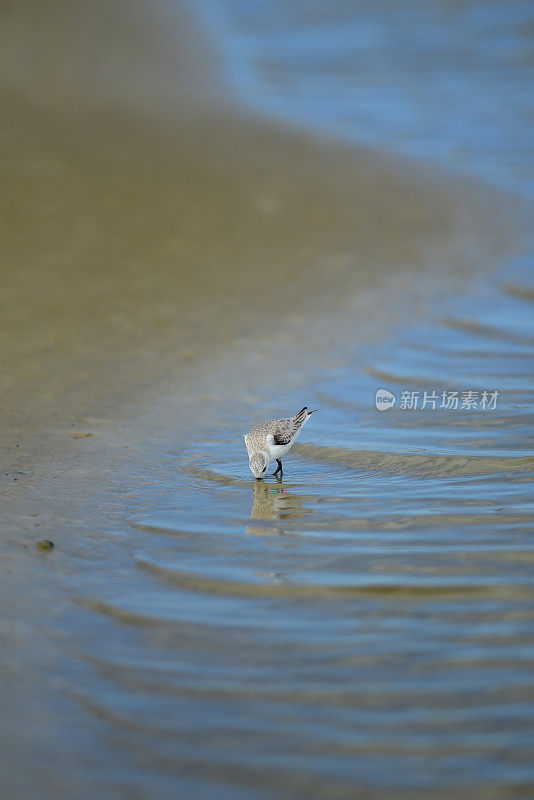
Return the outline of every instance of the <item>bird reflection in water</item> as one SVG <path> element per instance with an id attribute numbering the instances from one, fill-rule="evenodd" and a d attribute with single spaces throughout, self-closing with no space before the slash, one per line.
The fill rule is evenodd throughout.
<path id="1" fill-rule="evenodd" d="M 264 481 L 255 481 L 252 486 L 253 494 L 253 499 L 250 517 L 251 521 L 256 520 L 268 521 L 273 520 L 280 521 L 282 525 L 284 520 L 300 519 L 310 512 L 303 508 L 304 497 L 286 491 L 282 483 L 270 484 Z M 251 525 L 247 526 L 247 534 L 254 535 L 273 535 L 286 533 L 281 527 L 267 526 L 263 527 Z"/>

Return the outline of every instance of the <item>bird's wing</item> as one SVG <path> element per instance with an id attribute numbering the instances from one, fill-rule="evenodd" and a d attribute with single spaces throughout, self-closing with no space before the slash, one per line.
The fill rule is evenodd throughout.
<path id="1" fill-rule="evenodd" d="M 273 444 L 278 445 L 285 445 L 290 443 L 292 436 L 294 432 L 294 426 L 288 425 L 279 427 L 272 436 L 273 438 Z"/>

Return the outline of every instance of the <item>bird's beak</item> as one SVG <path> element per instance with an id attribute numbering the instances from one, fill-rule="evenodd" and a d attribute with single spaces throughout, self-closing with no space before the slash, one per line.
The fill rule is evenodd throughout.
<path id="1" fill-rule="evenodd" d="M 256 481 L 260 481 L 263 479 L 260 477 L 256 477 Z"/>

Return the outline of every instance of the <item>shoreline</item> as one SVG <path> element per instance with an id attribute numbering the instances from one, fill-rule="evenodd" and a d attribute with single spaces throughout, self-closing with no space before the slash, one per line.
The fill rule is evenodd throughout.
<path id="1" fill-rule="evenodd" d="M 95 755 L 79 766 L 80 751 L 100 727 L 64 690 L 64 643 L 73 627 L 93 624 L 79 608 L 80 576 L 90 585 L 93 574 L 114 576 L 127 568 L 131 555 L 124 520 L 128 502 L 154 464 L 154 453 L 170 428 L 182 448 L 197 435 L 199 425 L 216 426 L 238 391 L 244 414 L 265 401 L 262 389 L 247 387 L 244 366 L 257 382 L 268 369 L 264 386 L 275 387 L 297 357 L 299 366 L 289 380 L 295 384 L 319 366 L 343 358 L 344 336 L 356 327 L 363 339 L 409 311 L 394 307 L 420 283 L 422 305 L 426 290 L 463 282 L 512 244 L 511 222 L 492 219 L 503 206 L 497 191 L 484 194 L 475 183 L 403 169 L 402 160 L 284 130 L 237 111 L 231 98 L 219 100 L 216 113 L 205 111 L 212 80 L 187 69 L 171 115 L 164 115 L 169 94 L 151 98 L 154 76 L 167 73 L 166 89 L 173 84 L 170 55 L 157 53 L 158 36 L 145 56 L 146 80 L 121 102 L 120 86 L 143 32 L 127 12 L 129 39 L 115 42 L 125 58 L 107 97 L 76 96 L 76 69 L 70 74 L 71 85 L 56 92 L 53 72 L 40 77 L 33 66 L 26 75 L 32 90 L 12 87 L 7 97 L 3 140 L 8 181 L 4 229 L 9 277 L 0 330 L 4 342 L 3 513 L 2 526 L 6 575 L 1 596 L 7 630 L 2 681 L 12 700 L 8 723 L 17 722 L 3 749 L 16 794 L 28 798 L 45 775 L 44 796 L 58 796 L 51 763 L 68 734 L 34 730 L 44 718 L 77 735 L 67 742 L 63 760 L 63 796 L 85 798 L 78 773 L 90 782 Z M 58 545 L 52 554 L 37 553 L 34 541 L 48 537 Z M 108 37 L 122 36 L 122 24 L 107 31 Z M 88 51 L 97 53 L 97 24 Z M 368 297 L 384 300 L 378 315 Z M 436 281 L 426 272 L 430 261 L 436 264 Z M 28 751 L 36 762 L 24 773 Z M 444 262 L 453 266 L 446 277 L 440 270 Z"/>
<path id="2" fill-rule="evenodd" d="M 465 210 L 475 199 L 409 176 L 357 153 L 301 138 L 220 117 L 216 135 L 208 135 L 202 118 L 180 135 L 174 128 L 170 134 L 137 120 L 136 135 L 120 114 L 110 114 L 106 125 L 98 115 L 76 123 L 47 119 L 47 113 L 12 103 L 13 128 L 6 126 L 4 145 L 11 156 L 4 231 L 10 268 L 2 331 L 5 344 L 5 367 L 9 375 L 3 402 L 11 414 L 13 433 L 27 427 L 30 409 L 41 427 L 64 415 L 70 403 L 75 418 L 108 407 L 119 394 L 125 399 L 150 382 L 195 362 L 201 353 L 214 357 L 222 340 L 239 337 L 248 329 L 259 347 L 269 328 L 315 306 L 335 310 L 340 298 L 379 285 L 391 275 L 427 268 L 428 260 L 450 262 L 450 275 L 462 276 L 480 265 L 485 250 L 504 248 L 509 224 L 489 230 L 490 210 L 475 206 L 469 219 Z M 472 252 L 476 229 L 493 238 Z M 497 206 L 496 194 L 482 202 Z M 24 141 L 19 125 L 28 125 Z"/>
<path id="3" fill-rule="evenodd" d="M 497 190 L 423 167 L 414 176 L 411 163 L 361 147 L 324 140 L 253 117 L 213 75 L 219 56 L 202 60 L 186 35 L 199 35 L 199 23 L 188 8 L 182 18 L 172 3 L 159 2 L 151 19 L 134 97 L 119 92 L 137 48 L 141 19 L 127 16 L 127 6 L 117 0 L 111 5 L 101 3 L 80 17 L 72 3 L 57 35 L 61 44 L 68 42 L 68 62 L 74 68 L 63 85 L 56 78 L 61 59 L 42 74 L 36 70 L 50 55 L 51 42 L 20 70 L 19 85 L 5 96 L 6 121 L 2 141 L 8 167 L 3 236 L 10 268 L 1 331 L 5 344 L 4 404 L 10 417 L 9 428 L 16 439 L 32 417 L 41 431 L 58 420 L 106 411 L 154 383 L 195 363 L 201 353 L 215 358 L 220 343 L 250 332 L 258 347 L 269 328 L 315 307 L 335 311 L 341 297 L 376 286 L 397 273 L 447 261 L 450 274 L 465 274 L 479 267 L 488 252 L 507 247 L 512 239 L 511 219 L 502 219 L 505 201 Z M 48 26 L 64 12 L 60 0 L 49 0 L 46 14 L 38 3 L 19 12 L 13 3 L 5 31 L 20 35 L 22 43 L 7 50 L 8 73 L 22 64 L 21 50 L 41 34 L 43 13 Z M 101 47 L 121 53 L 111 67 L 112 80 L 105 93 L 100 73 L 78 75 Z M 176 106 L 168 106 L 169 95 L 154 97 L 149 77 L 158 74 L 166 92 L 175 92 Z M 169 45 L 179 28 L 187 44 L 184 50 Z M 102 42 L 98 22 L 105 9 L 109 23 Z M 75 48 L 82 29 L 85 37 L 82 53 Z M 473 249 L 476 236 L 493 238 Z M 214 93 L 221 96 L 212 111 Z"/>

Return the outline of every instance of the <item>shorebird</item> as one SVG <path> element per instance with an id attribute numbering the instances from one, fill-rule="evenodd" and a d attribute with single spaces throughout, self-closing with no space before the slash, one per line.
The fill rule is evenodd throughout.
<path id="1" fill-rule="evenodd" d="M 246 448 L 248 453 L 250 470 L 257 480 L 261 480 L 264 476 L 271 461 L 276 459 L 278 467 L 272 475 L 282 478 L 283 474 L 281 459 L 291 448 L 300 433 L 301 429 L 313 412 L 304 407 L 294 417 L 265 421 L 255 426 L 244 436 Z"/>

